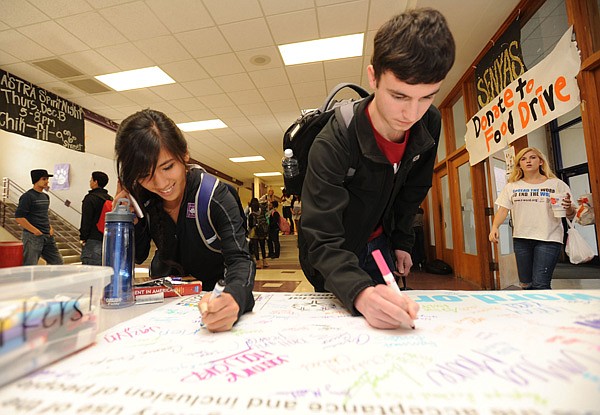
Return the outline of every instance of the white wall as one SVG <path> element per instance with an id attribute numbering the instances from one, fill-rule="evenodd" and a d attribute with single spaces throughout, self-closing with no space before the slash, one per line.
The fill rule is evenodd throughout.
<path id="1" fill-rule="evenodd" d="M 32 187 L 30 175 L 30 169 L 47 169 L 52 175 L 55 164 L 70 163 L 70 188 L 66 190 L 52 190 L 52 177 L 50 181 L 51 190 L 64 200 L 69 200 L 74 208 L 81 212 L 81 201 L 89 190 L 89 182 L 92 172 L 98 170 L 106 172 L 109 177 L 109 182 L 106 188 L 113 197 L 116 189 L 116 168 L 110 154 L 102 156 L 93 154 L 89 151 L 99 147 L 94 145 L 98 140 L 110 140 L 114 142 L 114 132 L 86 121 L 85 125 L 86 133 L 86 153 L 66 149 L 60 145 L 14 134 L 0 130 L 0 177 L 8 177 L 26 190 Z M 73 210 L 68 208 L 60 201 L 51 195 L 50 208 L 62 216 L 76 227 L 80 226 L 80 214 Z"/>

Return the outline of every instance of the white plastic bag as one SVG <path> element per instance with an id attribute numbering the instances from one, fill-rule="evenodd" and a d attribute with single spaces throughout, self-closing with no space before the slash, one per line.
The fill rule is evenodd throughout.
<path id="1" fill-rule="evenodd" d="M 569 259 L 572 264 L 578 264 L 590 261 L 594 256 L 594 252 L 592 249 L 581 235 L 574 227 L 573 222 L 567 219 L 569 225 L 568 236 L 565 249 L 566 254 L 569 256 Z"/>

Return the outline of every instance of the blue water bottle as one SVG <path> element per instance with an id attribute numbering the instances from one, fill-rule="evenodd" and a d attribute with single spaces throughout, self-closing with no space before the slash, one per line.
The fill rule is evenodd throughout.
<path id="1" fill-rule="evenodd" d="M 106 214 L 103 246 L 102 265 L 111 267 L 114 271 L 109 284 L 105 287 L 101 303 L 102 308 L 121 308 L 133 305 L 135 301 L 133 290 L 134 276 L 134 259 L 135 255 L 134 246 L 134 214 L 129 210 L 130 203 L 128 199 L 124 198 L 118 200 L 116 209 Z"/>

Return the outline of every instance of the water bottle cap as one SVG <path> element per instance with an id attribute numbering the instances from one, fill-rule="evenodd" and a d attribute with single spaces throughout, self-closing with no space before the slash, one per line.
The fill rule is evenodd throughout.
<path id="1" fill-rule="evenodd" d="M 116 209 L 111 212 L 106 212 L 105 222 L 133 222 L 135 216 L 130 210 L 130 200 L 126 198 L 122 198 L 117 201 L 112 203 L 117 203 Z"/>
<path id="2" fill-rule="evenodd" d="M 291 158 L 292 156 L 293 158 L 293 150 L 291 149 L 285 149 L 284 152 L 285 157 Z"/>

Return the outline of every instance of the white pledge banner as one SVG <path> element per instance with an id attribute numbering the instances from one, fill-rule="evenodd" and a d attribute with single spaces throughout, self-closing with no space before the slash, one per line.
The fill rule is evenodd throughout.
<path id="1" fill-rule="evenodd" d="M 571 26 L 558 42 L 553 51 L 538 64 L 511 83 L 487 105 L 468 121 L 465 139 L 471 167 L 505 147 L 515 140 L 570 111 L 580 103 L 579 92 L 576 77 L 579 72 L 581 62 L 576 42 L 572 41 L 572 28 Z"/>

